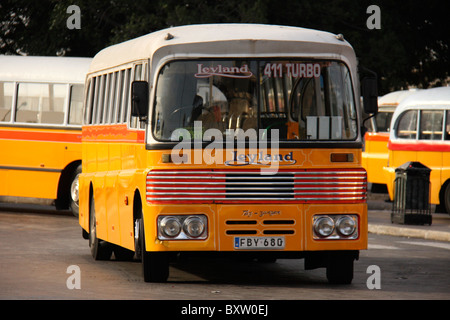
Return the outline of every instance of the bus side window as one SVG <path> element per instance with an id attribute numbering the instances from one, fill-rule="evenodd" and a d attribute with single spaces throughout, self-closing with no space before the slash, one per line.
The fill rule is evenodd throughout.
<path id="1" fill-rule="evenodd" d="M 11 82 L 0 82 L 0 122 L 9 122 L 11 118 L 11 112 L 12 104 L 14 93 L 14 84 Z"/>
<path id="2" fill-rule="evenodd" d="M 123 99 L 124 93 L 123 94 L 124 80 L 125 70 L 120 70 L 118 76 L 118 82 L 116 87 L 117 95 L 116 104 L 117 104 L 116 108 L 115 117 L 113 122 L 116 123 L 120 123 L 121 121 L 121 116 Z"/>
<path id="3" fill-rule="evenodd" d="M 93 111 L 94 107 L 95 93 L 96 79 L 95 77 L 88 80 L 87 94 L 85 103 L 86 109 L 85 107 L 84 122 L 86 124 L 92 124 L 93 122 Z"/>
<path id="4" fill-rule="evenodd" d="M 93 113 L 93 119 L 92 123 L 95 124 L 99 124 L 101 123 L 101 119 L 103 106 L 103 99 L 104 85 L 105 79 L 103 75 L 97 77 L 97 80 L 95 90 L 95 94 L 94 92 L 95 97 Z"/>
<path id="5" fill-rule="evenodd" d="M 419 139 L 424 140 L 441 140 L 442 136 L 443 112 L 441 111 L 434 111 L 422 110 L 420 120 L 420 132 Z"/>
<path id="6" fill-rule="evenodd" d="M 74 84 L 76 85 L 71 85 L 70 91 L 69 114 L 69 118 L 68 123 L 71 124 L 77 124 L 77 125 L 81 124 L 82 116 L 83 99 L 84 91 L 84 85 L 78 84 Z"/>
<path id="7" fill-rule="evenodd" d="M 19 83 L 16 116 L 16 122 L 31 123 L 62 124 L 64 120 L 64 105 L 67 92 L 66 85 L 60 84 L 23 83 Z"/>
<path id="8" fill-rule="evenodd" d="M 444 139 L 446 140 L 450 140 L 450 110 L 447 110 L 446 114 L 446 118 L 445 133 Z"/>
<path id="9" fill-rule="evenodd" d="M 142 64 L 136 64 L 134 68 L 134 75 L 133 77 L 134 81 L 139 81 L 143 79 L 143 72 Z M 130 127 L 133 128 L 139 128 L 139 119 L 136 117 L 130 116 Z"/>
<path id="10" fill-rule="evenodd" d="M 396 132 L 396 136 L 400 139 L 416 139 L 417 133 L 417 111 L 415 110 L 411 110 L 404 112 L 400 117 L 400 119 L 397 126 Z"/>
<path id="11" fill-rule="evenodd" d="M 118 86 L 119 72 L 117 71 L 112 74 L 111 90 L 110 95 L 110 101 L 111 106 L 110 108 L 110 112 L 108 116 L 108 123 L 115 123 L 117 118 L 117 110 L 118 90 Z"/>
<path id="12" fill-rule="evenodd" d="M 104 124 L 108 123 L 108 117 L 111 105 L 110 104 L 111 100 L 110 99 L 111 77 L 111 73 L 105 75 L 106 80 L 103 95 L 104 93 L 103 100 L 103 112 L 101 120 L 101 123 Z"/>
<path id="13" fill-rule="evenodd" d="M 120 123 L 127 123 L 127 117 L 130 103 L 130 99 L 131 81 L 131 68 L 129 68 L 125 70 L 124 83 L 122 90 L 123 90 L 123 94 L 122 101 L 120 117 Z"/>

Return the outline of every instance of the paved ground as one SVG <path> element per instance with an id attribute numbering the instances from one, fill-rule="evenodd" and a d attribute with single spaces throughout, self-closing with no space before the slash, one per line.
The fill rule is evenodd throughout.
<path id="1" fill-rule="evenodd" d="M 401 236 L 439 241 L 446 241 L 450 242 L 450 214 L 444 213 L 434 213 L 436 207 L 431 205 L 432 225 L 408 225 L 391 222 L 392 203 L 385 201 L 387 199 L 387 195 L 383 194 L 377 195 L 369 195 L 368 206 L 369 211 L 368 215 L 369 229 L 369 233 L 382 234 L 396 236 Z"/>

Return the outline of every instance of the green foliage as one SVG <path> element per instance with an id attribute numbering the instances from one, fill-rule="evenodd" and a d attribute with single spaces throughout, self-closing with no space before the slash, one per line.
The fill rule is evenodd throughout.
<path id="1" fill-rule="evenodd" d="M 410 86 L 426 87 L 440 84 L 449 77 L 450 63 L 450 34 L 447 22 L 445 1 L 433 0 L 410 0 L 406 2 L 382 0 L 368 1 L 337 0 L 333 1 L 317 0 L 257 0 L 251 1 L 237 0 L 41 0 L 1 0 L 0 5 L 0 53 L 13 54 L 85 56 L 93 56 L 104 47 L 171 26 L 204 23 L 258 23 L 287 25 L 311 28 L 344 34 L 346 40 L 352 44 L 362 65 L 376 72 L 380 80 L 380 94 Z M 381 10 L 381 29 L 368 30 L 366 23 L 368 18 L 367 7 L 372 4 L 378 5 Z M 67 29 L 66 22 L 70 15 L 66 8 L 74 3 L 81 8 L 81 29 Z"/>

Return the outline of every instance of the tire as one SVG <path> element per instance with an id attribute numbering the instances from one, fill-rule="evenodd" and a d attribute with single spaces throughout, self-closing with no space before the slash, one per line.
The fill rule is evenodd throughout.
<path id="1" fill-rule="evenodd" d="M 94 200 L 92 197 L 90 206 L 89 239 L 89 244 L 92 256 L 93 256 L 94 260 L 109 260 L 112 254 L 112 246 L 108 242 L 101 240 L 97 238 L 95 206 Z"/>
<path id="2" fill-rule="evenodd" d="M 114 245 L 113 248 L 114 255 L 116 260 L 119 261 L 129 261 L 133 260 L 135 254 L 134 251 L 132 251 L 117 245 Z"/>
<path id="3" fill-rule="evenodd" d="M 145 237 L 143 219 L 141 218 L 139 222 L 139 238 L 141 254 L 142 266 L 144 281 L 147 282 L 166 282 L 168 278 L 169 274 L 169 263 L 168 254 L 164 252 L 147 252 L 145 244 Z"/>
<path id="4" fill-rule="evenodd" d="M 71 182 L 70 180 L 69 199 L 69 208 L 74 216 L 77 217 L 79 216 L 79 176 L 81 173 L 81 165 L 79 165 L 72 175 Z"/>
<path id="5" fill-rule="evenodd" d="M 445 209 L 448 214 L 450 214 L 450 183 L 448 183 L 446 187 L 444 195 L 444 199 Z"/>
<path id="6" fill-rule="evenodd" d="M 351 284 L 353 277 L 353 268 L 354 258 L 346 256 L 332 255 L 329 260 L 326 270 L 326 275 L 328 280 L 330 284 Z"/>

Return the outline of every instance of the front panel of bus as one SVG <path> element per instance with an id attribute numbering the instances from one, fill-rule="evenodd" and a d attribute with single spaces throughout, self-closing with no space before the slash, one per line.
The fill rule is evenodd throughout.
<path id="1" fill-rule="evenodd" d="M 355 91 L 349 69 L 344 62 L 331 60 L 272 59 L 213 59 L 207 60 L 181 60 L 165 63 L 159 71 L 151 105 L 147 135 L 145 183 L 145 196 L 143 208 L 147 251 L 275 251 L 358 250 L 367 248 L 366 172 L 361 165 L 361 147 Z"/>

